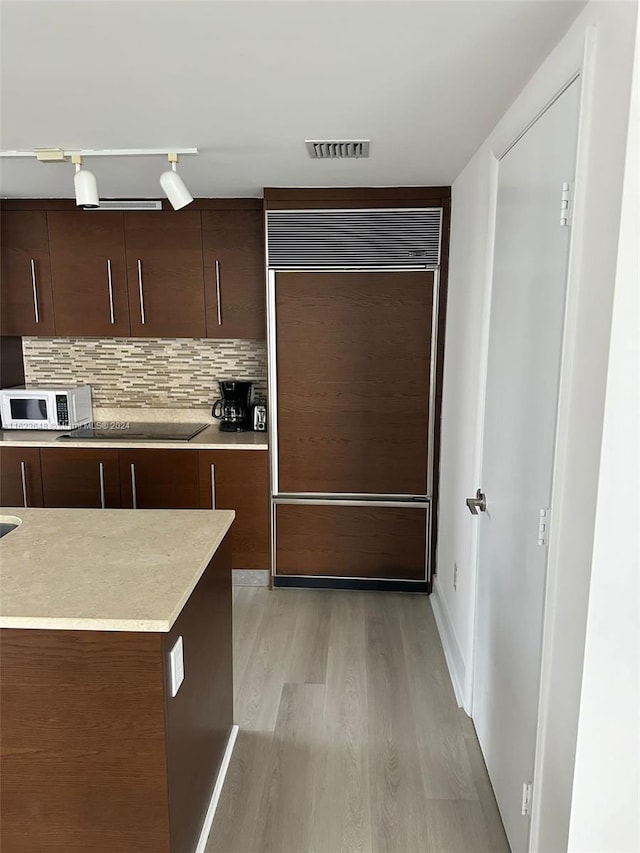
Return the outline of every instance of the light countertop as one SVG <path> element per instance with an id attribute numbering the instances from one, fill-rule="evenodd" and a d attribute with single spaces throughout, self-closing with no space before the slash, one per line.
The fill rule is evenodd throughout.
<path id="1" fill-rule="evenodd" d="M 169 449 L 198 450 L 268 450 L 267 436 L 265 432 L 221 432 L 216 424 L 212 424 L 188 441 L 150 441 L 118 439 L 111 442 L 107 440 L 75 440 L 71 439 L 57 440 L 65 432 L 44 430 L 0 430 L 0 444 L 22 447 L 101 448 L 109 447 L 127 449 Z"/>
<path id="2" fill-rule="evenodd" d="M 0 539 L 0 627 L 123 631 L 168 632 L 177 618 L 233 521 L 236 512 L 229 510 L 126 510 L 2 508 L 2 519 L 12 515 L 22 520 L 20 526 Z"/>

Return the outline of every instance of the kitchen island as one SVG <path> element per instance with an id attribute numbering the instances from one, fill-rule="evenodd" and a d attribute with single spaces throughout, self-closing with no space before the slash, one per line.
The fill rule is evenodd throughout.
<path id="1" fill-rule="evenodd" d="M 3 761 L 0 778 L 0 849 L 18 853 L 42 850 L 70 853 L 195 853 L 206 820 L 217 780 L 233 736 L 233 715 L 230 528 L 235 514 L 227 510 L 98 510 L 5 508 L 2 515 L 18 517 L 22 523 L 0 540 L 0 747 Z"/>

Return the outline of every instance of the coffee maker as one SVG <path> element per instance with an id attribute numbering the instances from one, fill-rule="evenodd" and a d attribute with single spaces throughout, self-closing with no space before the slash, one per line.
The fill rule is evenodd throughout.
<path id="1" fill-rule="evenodd" d="M 220 430 L 229 432 L 248 431 L 253 429 L 252 418 L 252 409 L 254 394 L 253 381 L 222 380 L 218 382 L 221 398 L 215 401 L 212 410 L 213 417 L 221 421 Z"/>

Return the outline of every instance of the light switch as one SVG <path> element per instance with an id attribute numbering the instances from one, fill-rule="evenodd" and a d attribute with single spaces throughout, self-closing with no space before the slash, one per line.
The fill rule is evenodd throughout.
<path id="1" fill-rule="evenodd" d="M 184 667 L 183 640 L 182 636 L 180 636 L 169 653 L 171 697 L 175 697 L 184 679 Z"/>

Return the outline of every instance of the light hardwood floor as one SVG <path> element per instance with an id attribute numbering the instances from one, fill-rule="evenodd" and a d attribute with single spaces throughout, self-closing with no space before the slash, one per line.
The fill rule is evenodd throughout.
<path id="1" fill-rule="evenodd" d="M 472 724 L 456 704 L 427 596 L 369 592 L 306 590 L 271 590 L 238 586 L 234 590 L 235 715 L 240 731 L 206 850 L 210 853 L 508 853 L 509 849 Z"/>

